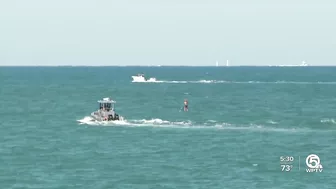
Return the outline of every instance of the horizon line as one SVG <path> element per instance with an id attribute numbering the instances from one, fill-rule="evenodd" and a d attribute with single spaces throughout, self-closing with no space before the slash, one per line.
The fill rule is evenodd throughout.
<path id="1" fill-rule="evenodd" d="M 204 65 L 0 65 L 0 67 L 222 67 L 220 68 L 227 67 L 336 67 L 336 65 L 310 65 L 306 66 L 294 65 L 236 65 L 226 66 Z"/>

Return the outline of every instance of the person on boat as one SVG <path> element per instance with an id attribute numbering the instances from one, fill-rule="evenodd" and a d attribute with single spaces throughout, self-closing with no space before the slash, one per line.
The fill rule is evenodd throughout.
<path id="1" fill-rule="evenodd" d="M 115 117 L 115 112 L 114 108 L 111 109 L 111 113 L 113 117 L 114 119 Z"/>
<path id="2" fill-rule="evenodd" d="M 188 100 L 186 98 L 184 101 L 184 111 L 188 111 Z"/>

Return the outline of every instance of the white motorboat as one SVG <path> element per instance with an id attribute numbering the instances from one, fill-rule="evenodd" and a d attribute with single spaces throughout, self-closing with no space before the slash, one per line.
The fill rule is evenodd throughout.
<path id="1" fill-rule="evenodd" d="M 133 81 L 131 82 L 156 82 L 157 81 L 156 78 L 149 78 L 147 81 L 146 79 L 144 75 L 145 74 L 139 74 L 136 76 L 132 76 Z"/>

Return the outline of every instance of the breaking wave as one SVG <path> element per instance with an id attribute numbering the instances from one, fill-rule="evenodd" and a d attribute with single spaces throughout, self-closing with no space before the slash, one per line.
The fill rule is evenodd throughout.
<path id="1" fill-rule="evenodd" d="M 248 130 L 252 131 L 271 132 L 317 132 L 309 128 L 281 128 L 271 127 L 276 123 L 272 122 L 270 124 L 272 125 L 260 125 L 254 124 L 242 125 L 238 125 L 227 123 L 222 122 L 220 123 L 214 120 L 209 120 L 203 123 L 195 123 L 189 120 L 185 121 L 169 121 L 156 118 L 148 120 L 144 119 L 138 120 L 133 120 L 113 121 L 107 122 L 109 121 L 91 121 L 90 117 L 85 117 L 82 119 L 77 121 L 81 124 L 89 125 L 94 126 L 116 126 L 139 127 L 153 127 L 164 128 L 197 129 L 213 129 L 236 130 Z"/>
<path id="2" fill-rule="evenodd" d="M 318 81 L 314 82 L 296 81 L 235 81 L 217 80 L 207 80 L 189 81 L 177 81 L 171 80 L 173 81 L 165 80 L 157 80 L 155 81 L 149 81 L 133 82 L 136 83 L 170 83 L 181 84 L 190 83 L 217 84 L 223 83 L 226 84 L 234 83 L 235 84 L 299 84 L 303 85 L 316 84 L 335 85 L 336 83 L 336 81 L 330 82 L 326 82 Z"/>
<path id="3" fill-rule="evenodd" d="M 327 119 L 323 119 L 319 122 L 323 123 L 332 124 L 336 124 L 336 121 L 333 119 L 329 119 L 325 118 Z"/>

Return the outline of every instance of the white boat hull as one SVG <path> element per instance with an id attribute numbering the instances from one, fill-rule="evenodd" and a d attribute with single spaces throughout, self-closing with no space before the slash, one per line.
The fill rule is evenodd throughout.
<path id="1" fill-rule="evenodd" d="M 156 82 L 156 78 L 150 78 L 147 80 L 142 76 L 132 76 L 133 81 L 131 82 Z"/>
<path id="2" fill-rule="evenodd" d="M 146 82 L 145 78 L 143 77 L 136 76 L 132 76 L 133 80 L 133 82 Z"/>

